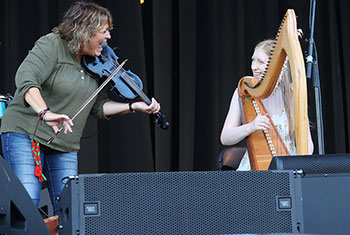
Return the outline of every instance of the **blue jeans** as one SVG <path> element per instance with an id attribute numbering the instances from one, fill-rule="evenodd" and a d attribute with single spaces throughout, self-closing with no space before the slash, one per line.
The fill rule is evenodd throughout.
<path id="1" fill-rule="evenodd" d="M 23 184 L 36 206 L 39 207 L 40 196 L 42 184 L 38 177 L 34 176 L 35 162 L 32 153 L 31 140 L 28 135 L 11 132 L 9 133 L 5 133 L 1 135 L 3 155 L 6 161 Z M 53 205 L 54 215 L 58 215 L 58 203 L 57 198 L 61 193 L 64 186 L 65 180 L 61 181 L 65 177 L 73 175 L 77 175 L 78 170 L 77 157 L 77 152 L 72 152 L 68 153 L 57 151 L 42 145 L 40 145 L 40 156 L 42 164 L 43 173 L 47 179 L 47 187 L 49 191 L 52 204 Z"/>

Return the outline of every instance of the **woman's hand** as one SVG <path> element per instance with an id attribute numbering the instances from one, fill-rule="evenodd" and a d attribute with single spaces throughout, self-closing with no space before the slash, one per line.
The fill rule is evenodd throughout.
<path id="1" fill-rule="evenodd" d="M 57 125 L 62 124 L 64 129 L 64 133 L 67 134 L 67 132 L 72 132 L 71 126 L 73 126 L 74 125 L 72 121 L 67 115 L 54 113 L 48 110 L 48 106 L 47 105 L 43 99 L 40 90 L 36 87 L 32 87 L 28 89 L 28 90 L 24 95 L 25 101 L 32 107 L 35 112 L 39 114 L 40 113 L 39 117 L 47 124 L 53 128 L 56 134 L 60 129 Z M 41 112 L 45 109 L 47 110 L 43 116 L 41 116 Z"/>
<path id="2" fill-rule="evenodd" d="M 136 102 L 132 104 L 132 109 L 137 110 L 135 111 L 140 111 L 144 112 L 148 114 L 155 114 L 159 112 L 160 110 L 160 104 L 154 99 L 156 98 L 152 98 L 152 103 L 149 105 L 148 105 L 144 102 Z"/>
<path id="3" fill-rule="evenodd" d="M 72 128 L 70 128 L 74 125 L 72 121 L 67 115 L 63 114 L 57 114 L 50 111 L 47 111 L 43 117 L 43 121 L 47 124 L 52 127 L 56 134 L 58 132 L 60 128 L 57 126 L 60 124 L 62 125 L 64 129 L 64 133 L 67 134 L 67 132 L 72 132 Z"/>
<path id="4" fill-rule="evenodd" d="M 268 117 L 266 116 L 269 114 L 264 114 L 266 115 L 259 115 L 255 118 L 253 122 L 251 122 L 251 129 L 252 133 L 258 130 L 265 130 L 269 129 L 270 123 L 270 121 Z"/>

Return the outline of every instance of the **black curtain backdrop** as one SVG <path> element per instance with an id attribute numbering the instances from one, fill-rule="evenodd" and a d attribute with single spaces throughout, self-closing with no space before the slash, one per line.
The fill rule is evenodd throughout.
<path id="1" fill-rule="evenodd" d="M 258 41 L 275 36 L 281 20 L 287 9 L 294 9 L 298 17 L 298 27 L 304 31 L 304 37 L 301 41 L 303 50 L 308 50 L 305 38 L 309 37 L 309 1 L 302 0 L 146 0 L 141 5 L 139 0 L 96 0 L 95 2 L 108 8 L 114 17 L 114 28 L 109 45 L 114 48 L 121 60 L 128 58 L 125 68 L 129 69 L 140 76 L 143 80 L 145 93 L 161 102 L 163 112 L 172 126 L 166 131 L 155 128 L 150 117 L 142 113 L 115 116 L 109 121 L 104 122 L 90 118 L 86 127 L 79 157 L 79 173 L 112 172 L 215 170 L 218 153 L 224 148 L 219 141 L 220 134 L 233 92 L 240 78 L 251 74 L 250 61 L 254 46 Z M 326 153 L 349 153 L 350 79 L 349 55 L 350 27 L 350 2 L 346 0 L 317 0 L 315 36 L 319 59 L 324 125 L 325 149 Z M 17 68 L 37 39 L 48 32 L 59 23 L 64 12 L 74 1 L 64 0 L 2 0 L 1 4 L 0 33 L 0 66 L 1 71 L 0 90 L 1 94 L 14 93 L 15 89 L 14 79 Z M 318 151 L 316 125 L 314 91 L 311 80 L 308 80 L 309 116 L 313 126 L 312 133 L 316 154 Z"/>

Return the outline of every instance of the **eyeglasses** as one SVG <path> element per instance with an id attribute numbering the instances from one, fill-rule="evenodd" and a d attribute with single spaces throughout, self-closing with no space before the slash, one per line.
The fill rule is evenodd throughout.
<path id="1" fill-rule="evenodd" d="M 106 35 L 108 32 L 110 35 L 110 31 L 108 30 L 104 30 L 106 31 L 102 31 L 98 32 L 104 35 Z"/>
<path id="2" fill-rule="evenodd" d="M 106 33 L 111 34 L 112 29 L 106 29 L 108 30 L 100 31 L 98 32 L 104 35 L 108 34 Z"/>

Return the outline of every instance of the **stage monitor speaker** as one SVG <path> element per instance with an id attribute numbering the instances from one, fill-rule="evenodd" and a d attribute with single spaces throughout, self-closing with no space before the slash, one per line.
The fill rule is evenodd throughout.
<path id="1" fill-rule="evenodd" d="M 270 165 L 270 169 L 276 170 L 277 169 L 300 170 L 300 181 L 302 198 L 303 218 L 304 232 L 316 234 L 349 234 L 350 228 L 349 218 L 350 208 L 350 154 L 341 154 L 339 155 L 333 154 L 331 155 L 293 156 L 288 156 L 274 157 Z"/>
<path id="2" fill-rule="evenodd" d="M 27 234 L 50 234 L 38 210 L 24 187 L 17 177 L 13 172 L 4 159 L 0 155 L 0 183 L 1 187 L 0 204 L 0 234 L 22 235 Z"/>
<path id="3" fill-rule="evenodd" d="M 73 177 L 67 182 L 59 200 L 60 233 L 65 234 L 221 234 L 244 233 L 299 233 L 303 231 L 301 220 L 300 207 L 298 203 L 300 196 L 296 196 L 297 188 L 293 171 L 253 171 L 245 172 L 223 171 L 214 171 L 210 172 L 175 172 L 141 173 L 102 174 L 82 175 Z"/>
<path id="4" fill-rule="evenodd" d="M 308 155 L 286 156 L 281 156 L 273 157 L 269 167 L 270 170 L 303 170 L 303 174 L 319 174 L 342 173 L 350 173 L 350 154 L 330 154 L 328 155 Z"/>

